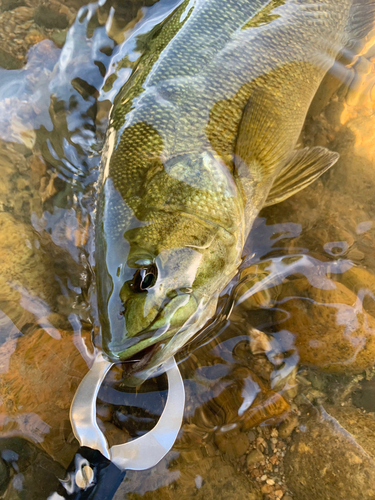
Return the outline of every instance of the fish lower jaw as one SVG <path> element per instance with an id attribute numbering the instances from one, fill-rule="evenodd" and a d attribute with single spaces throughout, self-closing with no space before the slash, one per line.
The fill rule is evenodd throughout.
<path id="1" fill-rule="evenodd" d="M 104 349 L 108 358 L 115 363 L 125 362 L 137 362 L 142 360 L 144 356 L 148 354 L 151 350 L 153 355 L 157 350 L 163 346 L 165 342 L 179 330 L 178 328 L 171 328 L 162 333 L 156 338 L 152 339 L 152 337 L 156 332 L 152 330 L 148 332 L 141 332 L 144 338 L 140 340 L 132 345 L 130 345 L 125 340 L 122 344 L 112 345 L 107 345 Z"/>
<path id="2" fill-rule="evenodd" d="M 139 371 L 144 369 L 149 363 L 151 359 L 161 346 L 162 342 L 156 342 L 149 346 L 142 348 L 141 345 L 136 352 L 128 352 L 133 349 L 118 351 L 118 352 L 112 350 L 107 356 L 112 362 L 117 364 L 121 363 L 125 376 L 131 375 Z"/>
<path id="3" fill-rule="evenodd" d="M 156 345 L 161 342 L 155 342 L 151 344 L 148 342 L 141 341 L 133 346 L 129 347 L 125 347 L 124 345 L 120 345 L 117 347 L 113 345 L 106 349 L 105 348 L 105 353 L 108 359 L 115 363 L 130 362 L 136 362 L 140 360 L 150 349 L 154 350 Z"/>

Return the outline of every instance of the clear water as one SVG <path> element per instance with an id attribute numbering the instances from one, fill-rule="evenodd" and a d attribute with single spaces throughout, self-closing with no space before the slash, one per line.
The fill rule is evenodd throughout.
<path id="1" fill-rule="evenodd" d="M 339 78 L 328 74 L 313 102 L 300 141 L 303 146 L 321 145 L 340 153 L 340 161 L 316 183 L 281 204 L 263 210 L 256 221 L 247 245 L 238 285 L 225 288 L 214 322 L 178 355 L 187 393 L 184 427 L 174 448 L 160 464 L 150 471 L 129 473 L 114 499 L 234 498 L 255 499 L 375 499 L 375 405 L 374 361 L 375 357 L 375 225 L 374 158 L 375 48 L 371 34 Z M 95 184 L 111 102 L 131 73 L 129 62 L 139 58 L 135 37 L 148 32 L 177 6 L 177 0 L 111 2 L 82 6 L 84 2 L 48 3 L 51 24 L 40 18 L 39 1 L 3 2 L 0 20 L 3 49 L 0 72 L 0 314 L 0 428 L 1 436 L 0 491 L 5 499 L 42 499 L 41 487 L 63 473 L 78 447 L 71 430 L 68 411 L 76 388 L 94 358 L 93 341 L 99 341 L 95 294 L 93 239 L 95 213 Z M 107 378 L 98 399 L 98 419 L 111 445 L 139 435 L 153 427 L 166 395 L 158 380 L 149 381 L 138 393 L 124 387 L 119 366 Z M 227 308 L 226 294 L 231 294 L 233 307 Z"/>

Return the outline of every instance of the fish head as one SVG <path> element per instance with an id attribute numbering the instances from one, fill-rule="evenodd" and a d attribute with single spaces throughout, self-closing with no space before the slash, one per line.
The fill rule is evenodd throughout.
<path id="1" fill-rule="evenodd" d="M 226 165 L 216 154 L 205 152 L 201 154 L 185 154 L 154 164 L 145 163 L 145 175 L 136 192 L 136 182 L 120 187 L 115 184 L 115 178 L 108 177 L 102 185 L 96 236 L 96 270 L 99 310 L 102 338 L 102 346 L 108 357 L 148 374 L 174 354 L 196 334 L 215 313 L 219 294 L 236 273 L 241 259 L 244 221 L 241 198 L 235 182 Z M 139 160 L 134 171 L 139 172 L 141 168 Z"/>
<path id="2" fill-rule="evenodd" d="M 103 348 L 109 358 L 115 361 L 126 361 L 138 370 L 142 369 L 145 378 L 184 345 L 214 314 L 220 292 L 235 274 L 239 263 L 240 247 L 238 243 L 238 232 L 230 232 L 216 225 L 204 224 L 180 215 L 172 221 L 169 216 L 142 227 L 138 227 L 125 234 L 128 247 L 126 262 L 118 261 L 112 268 L 112 273 L 103 272 L 104 266 L 99 266 L 97 276 L 100 302 L 99 306 Z"/>

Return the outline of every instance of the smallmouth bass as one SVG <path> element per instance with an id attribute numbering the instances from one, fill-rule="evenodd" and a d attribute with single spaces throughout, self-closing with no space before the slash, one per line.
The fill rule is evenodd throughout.
<path id="1" fill-rule="evenodd" d="M 99 186 L 96 233 L 96 268 L 99 312 L 104 350 L 111 359 L 119 361 L 141 359 L 138 376 L 144 378 L 194 336 L 214 314 L 220 292 L 237 273 L 245 241 L 261 208 L 282 201 L 310 184 L 337 161 L 338 154 L 321 147 L 298 149 L 297 142 L 310 104 L 323 78 L 342 49 L 352 46 L 374 23 L 375 0 L 186 0 L 142 41 L 143 52 L 129 80 L 116 97 L 112 111 L 102 160 Z"/>

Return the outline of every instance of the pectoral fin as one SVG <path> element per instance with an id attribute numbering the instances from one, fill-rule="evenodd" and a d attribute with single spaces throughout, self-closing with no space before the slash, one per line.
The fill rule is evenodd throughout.
<path id="1" fill-rule="evenodd" d="M 332 166 L 336 163 L 339 157 L 338 153 L 330 151 L 325 148 L 317 146 L 313 148 L 306 148 L 295 152 L 292 158 L 280 172 L 278 176 L 275 180 L 270 191 L 264 206 L 269 206 L 283 201 L 312 183 Z"/>

